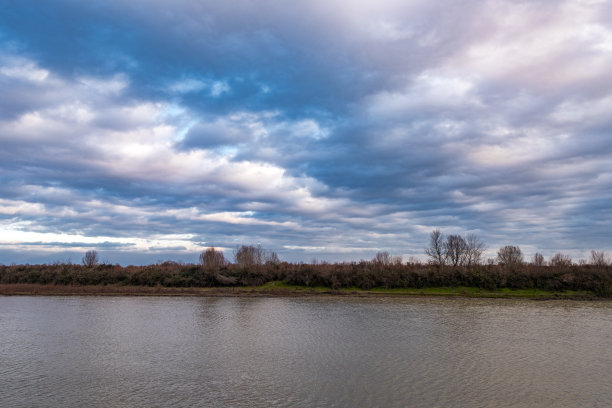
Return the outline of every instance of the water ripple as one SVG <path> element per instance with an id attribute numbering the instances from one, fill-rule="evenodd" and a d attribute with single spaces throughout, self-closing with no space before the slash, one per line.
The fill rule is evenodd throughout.
<path id="1" fill-rule="evenodd" d="M 612 308 L 609 302 L 551 302 L 439 299 L 339 299 L 141 298 L 86 298 L 0 297 L 0 407 L 107 407 L 164 406 L 183 407 L 477 407 L 612 407 Z"/>

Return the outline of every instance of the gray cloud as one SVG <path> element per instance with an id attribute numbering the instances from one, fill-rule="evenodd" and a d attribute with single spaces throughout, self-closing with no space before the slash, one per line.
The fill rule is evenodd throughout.
<path id="1" fill-rule="evenodd" d="M 369 257 L 379 249 L 420 256 L 428 232 L 436 226 L 448 232 L 477 232 L 491 249 L 510 243 L 524 246 L 527 251 L 566 251 L 578 258 L 591 248 L 610 248 L 612 172 L 612 59 L 612 9 L 606 2 L 369 2 L 232 3 L 180 1 L 171 5 L 162 0 L 139 4 L 58 1 L 34 6 L 27 1 L 12 4 L 0 20 L 0 89 L 0 172 L 0 224 L 3 247 L 47 243 L 58 250 L 73 243 L 118 245 L 118 258 L 151 259 L 161 252 L 183 259 L 206 244 L 230 249 L 241 243 L 262 243 L 290 259 L 309 260 L 312 255 L 336 260 Z"/>

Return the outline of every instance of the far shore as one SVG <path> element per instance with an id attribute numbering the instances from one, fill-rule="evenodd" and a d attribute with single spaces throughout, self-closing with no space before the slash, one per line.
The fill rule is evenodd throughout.
<path id="1" fill-rule="evenodd" d="M 323 287 L 311 287 L 290 285 L 277 281 L 258 286 L 224 287 L 178 287 L 115 285 L 66 285 L 17 283 L 19 284 L 0 284 L 0 295 L 9 296 L 160 296 L 238 297 L 296 297 L 319 296 L 366 297 L 447 297 L 511 299 L 515 298 L 545 300 L 561 299 L 576 300 L 607 300 L 587 291 L 563 291 L 555 292 L 533 289 L 520 289 L 516 290 L 506 289 L 488 290 L 471 287 L 446 287 L 389 289 L 377 288 L 366 290 L 356 288 L 334 289 Z"/>

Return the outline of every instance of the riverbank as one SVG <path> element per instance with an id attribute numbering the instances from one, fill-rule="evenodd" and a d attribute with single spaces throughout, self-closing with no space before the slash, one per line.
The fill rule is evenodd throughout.
<path id="1" fill-rule="evenodd" d="M 442 267 L 418 264 L 384 264 L 364 261 L 357 263 L 322 264 L 299 264 L 285 263 L 244 266 L 231 264 L 215 267 L 167 262 L 142 266 L 126 266 L 102 264 L 91 267 L 66 263 L 47 265 L 0 265 L 0 285 L 7 285 L 2 293 L 9 294 L 23 293 L 30 294 L 152 294 L 216 296 L 297 296 L 318 294 L 335 295 L 374 296 L 385 295 L 491 297 L 562 298 L 612 298 L 612 266 L 598 267 L 593 265 L 539 266 L 524 264 L 517 268 L 500 265 L 475 265 L 468 267 Z M 40 285 L 36 286 L 14 286 L 9 285 Z"/>
<path id="2" fill-rule="evenodd" d="M 0 284 L 0 295 L 11 296 L 21 295 L 36 296 L 177 296 L 228 297 L 263 297 L 267 296 L 290 297 L 317 296 L 378 297 L 456 297 L 479 298 L 517 298 L 545 300 L 550 299 L 602 300 L 593 293 L 588 291 L 547 291 L 535 289 L 518 289 L 514 290 L 506 288 L 493 290 L 487 290 L 474 287 L 403 288 L 399 289 L 374 288 L 367 290 L 356 288 L 333 289 L 325 287 L 312 287 L 291 285 L 278 281 L 274 281 L 258 286 L 228 287 L 173 287 L 151 286 L 113 285 L 66 285 L 44 284 Z"/>

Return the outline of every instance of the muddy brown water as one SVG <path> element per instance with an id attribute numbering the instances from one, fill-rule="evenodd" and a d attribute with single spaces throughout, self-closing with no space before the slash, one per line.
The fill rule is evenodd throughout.
<path id="1" fill-rule="evenodd" d="M 413 298 L 223 298 L 113 297 L 0 297 L 0 407 L 464 407 L 612 407 L 612 302 Z"/>

